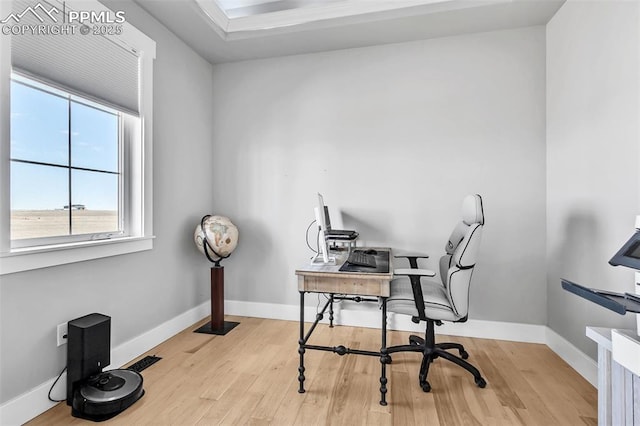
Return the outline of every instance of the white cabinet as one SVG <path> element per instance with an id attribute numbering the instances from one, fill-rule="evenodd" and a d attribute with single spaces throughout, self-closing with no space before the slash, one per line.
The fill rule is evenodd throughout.
<path id="1" fill-rule="evenodd" d="M 586 335 L 598 344 L 598 425 L 605 426 L 640 425 L 640 377 L 616 361 L 617 359 L 633 368 L 635 357 L 635 352 L 625 354 L 621 352 L 630 348 L 616 346 L 616 357 L 613 356 L 612 329 L 596 327 L 587 327 Z M 624 337 L 635 336 L 635 330 L 616 330 L 616 332 Z M 631 360 L 631 365 L 627 362 Z"/>

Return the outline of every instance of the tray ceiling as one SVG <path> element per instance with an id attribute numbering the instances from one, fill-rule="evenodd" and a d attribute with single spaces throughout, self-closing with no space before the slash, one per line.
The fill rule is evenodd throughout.
<path id="1" fill-rule="evenodd" d="M 217 63 L 350 48 L 448 36 L 460 34 L 546 24 L 565 0 L 163 0 L 135 0 L 139 5 L 161 22 L 211 63 Z"/>

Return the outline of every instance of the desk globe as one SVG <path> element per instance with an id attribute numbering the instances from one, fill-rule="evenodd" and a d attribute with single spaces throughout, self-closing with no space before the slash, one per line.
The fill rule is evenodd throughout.
<path id="1" fill-rule="evenodd" d="M 218 266 L 220 261 L 230 256 L 237 246 L 238 240 L 238 230 L 228 217 L 216 215 L 207 215 L 202 218 L 201 222 L 196 228 L 194 234 L 194 239 L 198 250 L 208 258 L 213 263 Z"/>
<path id="2" fill-rule="evenodd" d="M 211 268 L 211 321 L 194 331 L 208 334 L 225 335 L 240 323 L 224 321 L 224 268 L 220 265 L 220 261 L 229 257 L 238 245 L 238 230 L 228 217 L 216 215 L 206 215 L 201 220 L 194 231 L 194 240 L 198 249 L 208 260 L 214 264 Z"/>

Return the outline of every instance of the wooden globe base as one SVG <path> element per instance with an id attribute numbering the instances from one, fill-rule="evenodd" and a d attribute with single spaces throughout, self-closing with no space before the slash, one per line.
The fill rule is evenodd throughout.
<path id="1" fill-rule="evenodd" d="M 211 321 L 193 331 L 199 333 L 221 335 L 225 335 L 239 324 L 239 322 L 234 322 L 224 321 L 224 267 L 216 265 L 216 266 L 211 267 Z"/>

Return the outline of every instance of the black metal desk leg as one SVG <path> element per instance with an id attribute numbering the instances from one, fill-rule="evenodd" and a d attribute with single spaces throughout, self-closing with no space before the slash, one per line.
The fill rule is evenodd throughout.
<path id="1" fill-rule="evenodd" d="M 389 362 L 389 356 L 387 353 L 386 334 L 387 318 L 387 307 L 386 305 L 387 301 L 387 297 L 382 297 L 382 321 L 381 334 L 382 332 L 381 341 L 380 360 L 381 364 L 380 391 L 381 394 L 380 405 L 385 406 L 387 405 L 386 399 L 387 387 L 386 366 Z"/>
<path id="2" fill-rule="evenodd" d="M 305 393 L 304 382 L 305 378 L 304 373 L 305 369 L 304 364 L 304 354 L 305 352 L 304 343 L 305 345 L 304 336 L 304 291 L 300 291 L 300 325 L 299 347 L 298 351 L 300 360 L 299 369 L 298 367 L 299 374 L 298 378 L 299 382 L 299 388 L 298 393 Z"/>
<path id="3" fill-rule="evenodd" d="M 333 328 L 334 310 L 333 312 L 334 295 L 332 292 L 330 295 L 329 318 L 329 322 L 330 322 L 329 328 Z"/>

